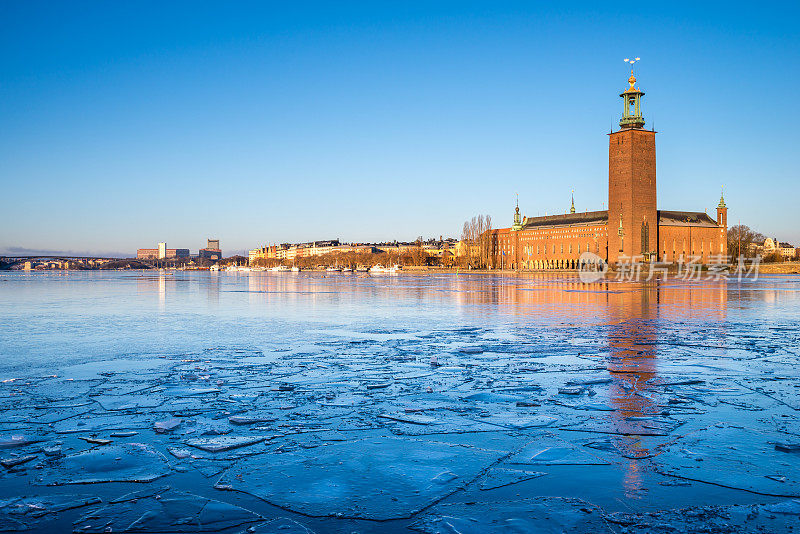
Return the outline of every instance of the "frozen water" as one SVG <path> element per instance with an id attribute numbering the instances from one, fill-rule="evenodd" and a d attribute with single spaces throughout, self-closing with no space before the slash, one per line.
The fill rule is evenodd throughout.
<path id="1" fill-rule="evenodd" d="M 221 483 L 237 490 L 252 494 L 282 507 L 313 516 L 341 516 L 383 520 L 407 517 L 465 485 L 478 476 L 485 467 L 504 457 L 508 453 L 459 444 L 383 437 L 328 444 L 311 450 L 242 459 L 225 474 Z"/>
<path id="2" fill-rule="evenodd" d="M 730 529 L 781 532 L 800 529 L 794 497 L 800 496 L 800 413 L 797 358 L 800 353 L 800 277 L 775 277 L 745 283 L 669 281 L 644 284 L 602 283 L 588 289 L 569 275 L 413 275 L 394 277 L 202 273 L 90 273 L 0 273 L 0 501 L 0 524 L 46 532 L 75 529 L 207 530 L 271 532 L 406 532 L 410 526 L 421 531 L 603 531 L 658 532 L 664 525 L 690 531 L 689 517 L 708 531 Z M 57 510 L 57 502 L 82 502 L 68 495 L 74 484 L 93 484 L 85 506 L 34 517 L 39 508 Z M 147 490 L 124 499 L 134 481 Z M 163 491 L 159 479 L 175 488 Z"/>
<path id="3" fill-rule="evenodd" d="M 13 531 L 21 531 L 39 528 L 55 531 L 47 523 L 57 518 L 60 512 L 79 509 L 89 506 L 97 505 L 103 501 L 98 497 L 74 495 L 64 496 L 53 495 L 40 497 L 15 497 L 0 501 L 0 532 Z"/>
<path id="4" fill-rule="evenodd" d="M 689 434 L 666 446 L 660 456 L 658 469 L 669 475 L 721 485 L 767 495 L 800 497 L 800 460 L 794 455 L 781 452 L 773 440 L 780 436 L 775 433 L 770 434 L 736 426 L 715 425 Z M 781 477 L 776 480 L 775 473 Z"/>
<path id="5" fill-rule="evenodd" d="M 271 520 L 252 529 L 252 533 L 263 534 L 314 534 L 314 531 L 295 520 L 283 517 Z"/>
<path id="6" fill-rule="evenodd" d="M 213 453 L 227 451 L 260 443 L 267 439 L 269 439 L 273 436 L 255 436 L 251 437 L 241 436 L 225 436 L 221 437 L 188 441 L 187 445 L 201 450 Z"/>
<path id="7" fill-rule="evenodd" d="M 509 463 L 527 465 L 600 465 L 607 464 L 607 461 L 551 434 L 542 434 L 509 459 Z"/>
<path id="8" fill-rule="evenodd" d="M 156 495 L 136 493 L 120 498 L 97 510 L 83 516 L 74 524 L 73 531 L 77 533 L 97 534 L 109 532 L 168 532 L 172 533 L 191 532 L 216 532 L 259 521 L 261 518 L 255 513 L 237 506 L 191 494 L 166 489 Z"/>
<path id="9" fill-rule="evenodd" d="M 170 432 L 177 428 L 181 424 L 182 420 L 178 418 L 171 418 L 161 421 L 157 421 L 152 425 L 157 433 L 165 433 Z"/>
<path id="10" fill-rule="evenodd" d="M 800 526 L 800 501 L 790 500 L 767 505 L 707 506 L 657 512 L 633 514 L 627 513 L 614 513 L 606 516 L 607 521 L 613 525 L 619 525 L 625 532 L 633 534 L 651 534 L 667 532 L 750 533 L 772 533 L 796 531 Z"/>
<path id="11" fill-rule="evenodd" d="M 591 532 L 600 534 L 613 532 L 603 517 L 602 512 L 599 508 L 579 499 L 543 497 L 517 501 L 481 502 L 465 504 L 444 504 L 436 506 L 411 525 L 411 529 L 428 534 L 454 533 L 467 534 L 498 534 L 510 532 L 519 533 L 571 533 L 575 534 Z"/>
<path id="12" fill-rule="evenodd" d="M 542 472 L 496 467 L 489 470 L 479 486 L 481 490 L 489 490 L 507 486 L 542 476 L 544 476 L 548 473 Z"/>
<path id="13" fill-rule="evenodd" d="M 105 446 L 76 453 L 53 460 L 46 468 L 41 477 L 41 483 L 49 485 L 102 483 L 107 482 L 151 482 L 171 472 L 167 459 L 149 445 L 140 443 L 125 443 L 127 444 Z"/>

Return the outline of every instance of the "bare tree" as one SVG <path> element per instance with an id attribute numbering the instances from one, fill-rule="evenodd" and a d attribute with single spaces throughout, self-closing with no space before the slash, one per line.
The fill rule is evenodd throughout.
<path id="1" fill-rule="evenodd" d="M 423 247 L 423 239 L 420 235 L 415 242 L 415 246 L 412 252 L 412 256 L 414 265 L 419 266 L 426 264 L 426 254 Z"/>
<path id="2" fill-rule="evenodd" d="M 753 230 L 747 226 L 741 224 L 729 228 L 727 234 L 728 254 L 732 256 L 734 259 L 740 256 L 748 256 L 752 255 L 751 249 L 751 245 L 765 242 L 765 236 Z"/>
<path id="3" fill-rule="evenodd" d="M 491 264 L 492 248 L 492 223 L 491 216 L 482 214 L 473 217 L 469 220 L 464 222 L 461 236 L 461 240 L 464 259 L 463 260 L 466 266 L 486 268 Z"/>

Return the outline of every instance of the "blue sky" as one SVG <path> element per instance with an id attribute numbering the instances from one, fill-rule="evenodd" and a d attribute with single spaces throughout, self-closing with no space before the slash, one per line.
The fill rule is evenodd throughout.
<path id="1" fill-rule="evenodd" d="M 619 119 L 628 70 L 622 58 L 640 56 L 637 72 L 647 126 L 658 129 L 658 208 L 714 211 L 723 183 L 731 225 L 740 221 L 764 233 L 800 244 L 797 203 L 799 168 L 800 4 L 672 3 L 658 7 L 570 3 L 567 8 L 527 2 L 272 2 L 24 2 L 0 2 L 0 184 L 2 188 L 0 251 L 16 248 L 129 253 L 160 241 L 196 251 L 208 237 L 218 237 L 226 253 L 268 243 L 333 238 L 361 241 L 459 235 L 463 220 L 481 212 L 492 215 L 496 227 L 510 225 L 516 192 L 524 215 L 564 212 L 574 187 L 577 210 L 602 209 L 607 198 L 607 132 Z"/>

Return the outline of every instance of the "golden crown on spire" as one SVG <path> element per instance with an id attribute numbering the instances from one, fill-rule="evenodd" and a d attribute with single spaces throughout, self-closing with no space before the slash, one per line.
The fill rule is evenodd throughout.
<path id="1" fill-rule="evenodd" d="M 631 68 L 631 74 L 629 78 L 628 77 L 628 82 L 630 86 L 626 92 L 630 92 L 639 91 L 635 87 L 636 79 L 634 75 L 634 65 L 637 61 L 641 61 L 639 57 L 632 58 L 634 59 L 626 58 L 624 60 L 625 62 L 630 64 Z"/>

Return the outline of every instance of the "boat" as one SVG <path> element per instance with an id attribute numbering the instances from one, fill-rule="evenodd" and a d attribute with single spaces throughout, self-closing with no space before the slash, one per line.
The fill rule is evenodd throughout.
<path id="1" fill-rule="evenodd" d="M 364 266 L 359 266 L 354 270 L 357 272 L 362 273 L 369 272 L 369 268 L 368 268 Z"/>
<path id="2" fill-rule="evenodd" d="M 373 266 L 369 269 L 370 274 L 371 273 L 384 273 L 389 272 L 389 269 L 380 264 L 377 264 Z"/>
<path id="3" fill-rule="evenodd" d="M 220 266 L 218 264 L 214 264 L 210 266 L 209 270 L 212 271 L 218 271 L 220 270 Z"/>
<path id="4" fill-rule="evenodd" d="M 399 273 L 402 269 L 402 266 L 398 264 L 396 264 L 387 270 L 390 273 L 395 274 Z"/>
<path id="5" fill-rule="evenodd" d="M 326 268 L 327 273 L 328 272 L 340 272 L 341 270 L 340 268 L 333 266 Z"/>
<path id="6" fill-rule="evenodd" d="M 292 266 L 291 269 L 292 272 L 300 272 L 301 269 L 297 266 Z"/>
<path id="7" fill-rule="evenodd" d="M 341 270 L 341 272 L 345 273 L 349 273 L 353 271 L 353 269 L 348 267 L 343 267 Z"/>
<path id="8" fill-rule="evenodd" d="M 290 271 L 289 267 L 288 267 L 284 265 L 277 265 L 279 266 L 272 267 L 270 270 L 274 272 L 285 272 Z"/>

